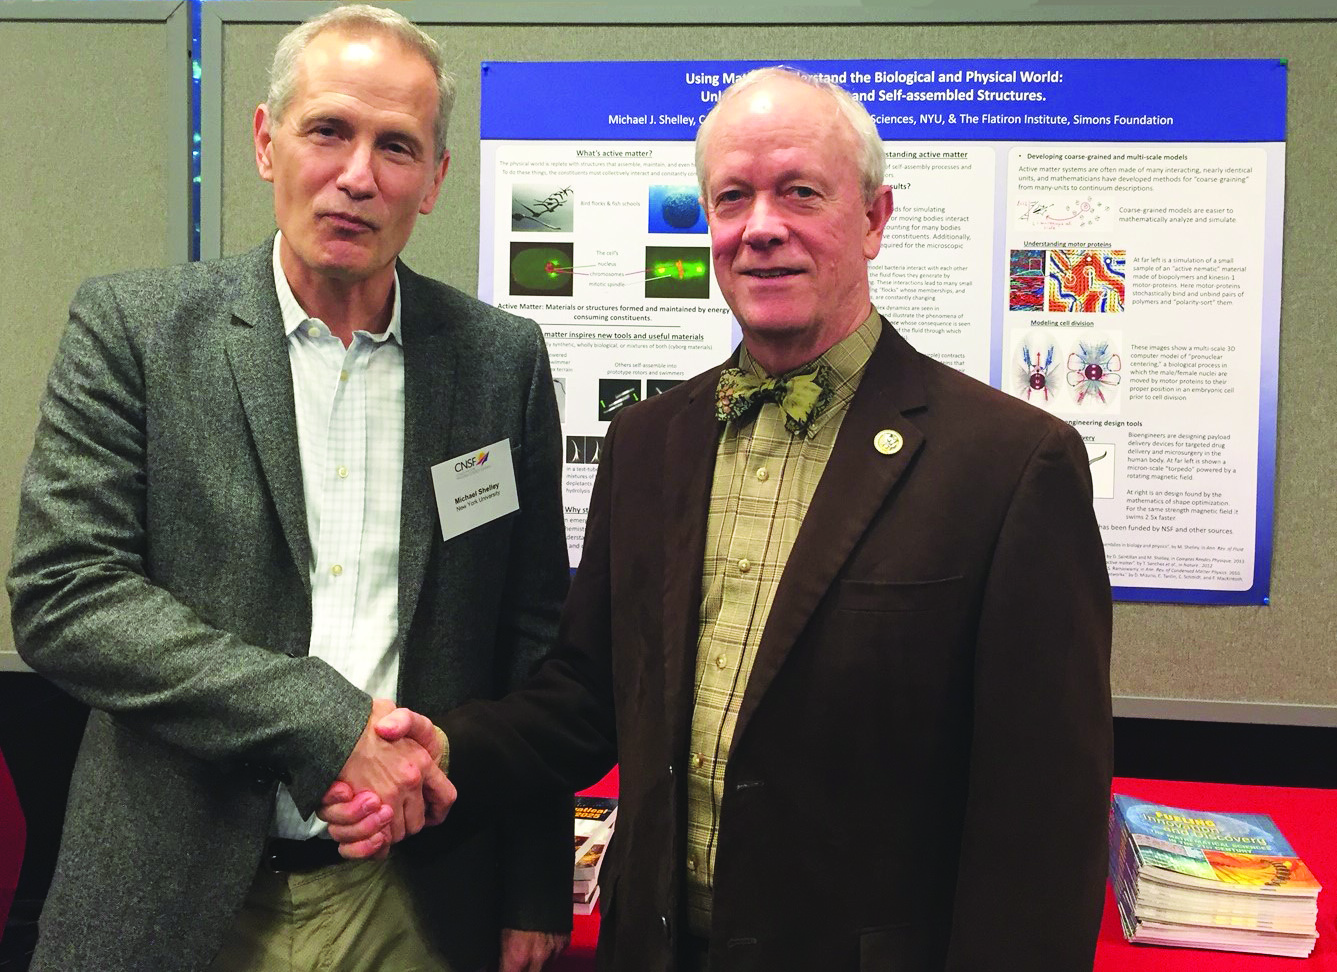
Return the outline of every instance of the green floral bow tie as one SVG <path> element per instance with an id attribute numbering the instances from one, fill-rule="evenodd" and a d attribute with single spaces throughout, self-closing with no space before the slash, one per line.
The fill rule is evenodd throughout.
<path id="1" fill-rule="evenodd" d="M 763 379 L 736 368 L 726 369 L 721 373 L 717 387 L 716 417 L 721 421 L 745 422 L 766 402 L 776 402 L 786 416 L 786 428 L 796 436 L 810 437 L 813 433 L 813 424 L 828 406 L 833 396 L 830 369 L 821 361 L 812 369 L 803 373 Z"/>

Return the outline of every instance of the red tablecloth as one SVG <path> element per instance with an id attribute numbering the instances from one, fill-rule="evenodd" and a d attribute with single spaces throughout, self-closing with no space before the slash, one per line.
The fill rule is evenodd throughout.
<path id="1" fill-rule="evenodd" d="M 1319 898 L 1319 941 L 1312 955 L 1305 960 L 1145 945 L 1134 946 L 1124 941 L 1109 886 L 1095 960 L 1095 972 L 1270 972 L 1289 969 L 1295 972 L 1337 972 L 1337 790 L 1329 790 L 1116 778 L 1113 791 L 1188 809 L 1269 813 L 1324 886 Z M 571 947 L 549 970 L 553 972 L 591 972 L 598 933 L 598 915 L 576 917 Z M 604 796 L 617 793 L 617 770 L 587 792 Z"/>
<path id="2" fill-rule="evenodd" d="M 1113 791 L 1187 809 L 1268 813 L 1324 887 L 1319 897 L 1319 940 L 1311 956 L 1304 960 L 1146 945 L 1132 946 L 1123 939 L 1113 899 L 1108 887 L 1095 967 L 1098 972 L 1259 972 L 1290 969 L 1300 972 L 1337 972 L 1337 790 L 1312 789 L 1116 778 Z"/>

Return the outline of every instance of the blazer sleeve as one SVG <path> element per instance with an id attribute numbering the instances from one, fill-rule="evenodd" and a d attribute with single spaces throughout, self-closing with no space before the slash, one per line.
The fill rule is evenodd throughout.
<path id="1" fill-rule="evenodd" d="M 1002 526 L 986 584 L 979 621 L 974 676 L 974 718 L 965 821 L 947 967 L 950 972 L 989 967 L 1043 969 L 1049 972 L 1090 972 L 1103 905 L 1106 864 L 1105 836 L 1112 768 L 1112 724 L 1109 673 L 1112 603 L 1103 549 L 1091 502 L 1091 483 L 1085 450 L 1078 435 L 1064 424 L 1045 434 L 1024 468 Z M 1035 556 L 1039 538 L 1051 538 L 1042 561 Z"/>
<path id="2" fill-rule="evenodd" d="M 323 662 L 248 643 L 208 623 L 151 578 L 147 568 L 149 544 L 170 541 L 147 533 L 147 497 L 154 484 L 146 432 L 149 408 L 192 407 L 190 403 L 148 402 L 144 358 L 151 328 L 123 308 L 116 277 L 87 282 L 76 295 L 42 403 L 34 447 L 23 476 L 12 567 L 8 579 L 16 646 L 29 665 L 81 701 L 111 714 L 126 727 L 204 760 L 239 764 L 287 783 L 304 813 L 314 809 L 364 729 L 370 710 L 370 699 Z"/>

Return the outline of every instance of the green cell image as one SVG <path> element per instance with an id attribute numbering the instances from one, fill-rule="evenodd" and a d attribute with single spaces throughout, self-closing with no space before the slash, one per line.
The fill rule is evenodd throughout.
<path id="1" fill-rule="evenodd" d="M 645 298 L 692 299 L 708 299 L 710 295 L 710 256 L 708 247 L 670 247 L 653 246 L 645 248 L 646 270 Z"/>
<path id="2" fill-rule="evenodd" d="M 571 296 L 573 292 L 574 256 L 572 244 L 556 243 L 537 244 L 513 242 L 511 246 L 510 279 L 510 294 L 514 296 Z"/>

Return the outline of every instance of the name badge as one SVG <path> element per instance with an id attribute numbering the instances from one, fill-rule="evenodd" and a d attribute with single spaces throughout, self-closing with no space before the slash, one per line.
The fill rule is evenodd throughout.
<path id="1" fill-rule="evenodd" d="M 500 441 L 433 466 L 431 471 L 443 538 L 447 541 L 495 519 L 518 511 L 519 505 L 509 439 Z"/>

